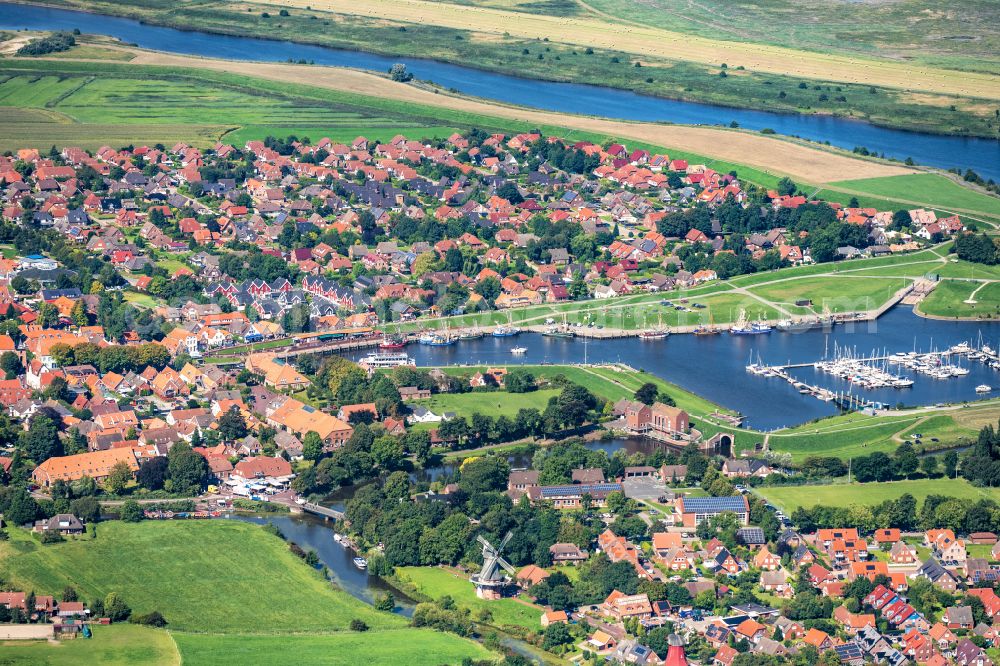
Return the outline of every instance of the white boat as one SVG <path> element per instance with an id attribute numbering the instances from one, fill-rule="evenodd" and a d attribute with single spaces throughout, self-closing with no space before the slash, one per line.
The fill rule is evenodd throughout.
<path id="1" fill-rule="evenodd" d="M 361 365 L 375 369 L 408 366 L 415 366 L 415 361 L 405 353 L 372 352 L 367 355 L 357 362 Z"/>
<path id="2" fill-rule="evenodd" d="M 988 393 L 992 391 L 992 387 L 988 385 L 983 384 L 976 387 L 975 390 L 978 393 Z"/>
<path id="3" fill-rule="evenodd" d="M 358 569 L 365 570 L 367 567 L 367 562 L 364 558 L 360 557 L 356 557 L 352 559 L 354 564 Z"/>
<path id="4" fill-rule="evenodd" d="M 520 333 L 520 329 L 510 326 L 501 325 L 496 328 L 491 334 L 495 337 L 509 337 L 517 335 Z"/>
<path id="5" fill-rule="evenodd" d="M 517 355 L 525 354 L 527 352 L 527 348 L 525 347 L 515 347 L 510 349 L 510 353 Z"/>
<path id="6" fill-rule="evenodd" d="M 342 545 L 346 543 L 346 538 L 342 535 L 338 533 L 334 533 L 333 538 L 335 542 Z"/>

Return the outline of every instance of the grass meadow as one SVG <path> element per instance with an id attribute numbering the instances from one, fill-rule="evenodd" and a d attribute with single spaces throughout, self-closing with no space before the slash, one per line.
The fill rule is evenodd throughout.
<path id="1" fill-rule="evenodd" d="M 963 479 L 951 479 L 942 478 L 879 483 L 818 485 L 758 488 L 757 492 L 788 513 L 799 507 L 825 506 L 844 507 L 852 505 L 866 505 L 873 506 L 890 499 L 894 500 L 907 493 L 913 496 L 920 505 L 929 494 L 938 494 L 969 501 L 977 501 L 984 498 L 1000 500 L 1000 489 L 976 488 Z"/>
<path id="2" fill-rule="evenodd" d="M 40 641 L 16 641 L 0 642 L 0 664 L 30 664 L 34 666 L 77 666 L 81 664 L 100 664 L 104 666 L 176 666 L 181 664 L 181 656 L 171 634 L 165 630 L 127 624 L 120 624 L 111 626 L 93 626 L 93 637 L 89 639 L 66 640 L 55 643 Z"/>

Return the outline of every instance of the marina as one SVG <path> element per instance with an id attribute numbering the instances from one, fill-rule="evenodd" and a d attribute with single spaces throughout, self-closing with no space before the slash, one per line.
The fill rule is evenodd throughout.
<path id="1" fill-rule="evenodd" d="M 784 331 L 777 328 L 769 335 L 727 336 L 721 326 L 708 325 L 704 335 L 673 335 L 656 343 L 635 344 L 636 338 L 590 337 L 590 333 L 603 333 L 609 329 L 574 328 L 575 338 L 544 336 L 545 326 L 521 333 L 517 344 L 528 349 L 523 355 L 511 355 L 511 341 L 489 335 L 443 347 L 411 345 L 406 350 L 417 366 L 485 366 L 599 363 L 621 363 L 650 372 L 723 406 L 746 415 L 746 425 L 761 431 L 790 426 L 839 412 L 838 394 L 852 407 L 861 402 L 895 406 L 899 403 L 914 406 L 982 400 L 992 393 L 976 393 L 977 385 L 997 386 L 997 372 L 980 353 L 1000 349 L 1000 322 L 950 321 L 927 319 L 914 315 L 909 306 L 897 305 L 876 320 L 838 322 L 831 328 L 821 327 Z M 864 388 L 815 367 L 816 361 L 830 358 L 834 349 L 864 350 L 872 363 L 870 350 L 890 350 L 873 355 L 884 358 L 886 372 L 915 380 L 911 388 L 876 387 Z M 904 350 L 922 353 L 949 349 L 965 342 L 971 351 L 963 356 L 948 354 L 949 363 L 970 372 L 942 381 L 887 361 L 891 353 Z M 781 366 L 793 380 L 739 382 L 736 375 L 745 375 L 750 354 L 764 366 Z M 362 351 L 344 353 L 355 361 L 365 356 Z M 809 387 L 817 389 L 816 393 L 802 392 Z"/>

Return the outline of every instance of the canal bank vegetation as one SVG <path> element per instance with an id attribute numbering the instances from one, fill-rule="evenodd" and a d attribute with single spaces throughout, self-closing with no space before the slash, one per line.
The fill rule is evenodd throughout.
<path id="1" fill-rule="evenodd" d="M 970 95 L 968 90 L 989 94 L 993 78 L 977 73 L 931 69 L 890 62 L 844 57 L 818 56 L 802 51 L 743 45 L 630 27 L 628 40 L 621 40 L 620 30 L 609 29 L 618 19 L 589 12 L 573 21 L 570 31 L 563 16 L 538 15 L 528 22 L 517 12 L 490 11 L 481 15 L 478 7 L 431 3 L 396 8 L 378 0 L 351 7 L 305 2 L 279 12 L 275 6 L 263 2 L 248 8 L 218 2 L 186 4 L 183 9 L 154 2 L 120 4 L 101 0 L 69 0 L 68 6 L 144 20 L 155 24 L 227 34 L 280 39 L 402 56 L 426 57 L 524 77 L 616 87 L 653 95 L 761 110 L 832 114 L 863 118 L 882 125 L 937 132 L 996 137 L 997 129 L 991 101 Z M 938 94 L 915 95 L 904 91 L 914 88 Z"/>

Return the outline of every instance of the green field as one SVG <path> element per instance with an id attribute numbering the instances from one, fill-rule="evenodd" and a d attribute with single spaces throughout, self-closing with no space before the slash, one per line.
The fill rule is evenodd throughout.
<path id="1" fill-rule="evenodd" d="M 117 590 L 137 614 L 158 610 L 168 619 L 171 629 L 210 632 L 268 633 L 339 630 L 346 628 L 352 618 L 361 618 L 374 629 L 397 628 L 404 624 L 402 618 L 379 612 L 330 586 L 289 551 L 287 544 L 254 525 L 233 521 L 148 522 L 128 524 L 115 521 L 99 524 L 96 538 L 43 546 L 25 533 L 12 530 L 11 540 L 0 544 L 0 557 L 7 580 L 18 589 L 34 589 L 37 593 L 58 594 L 70 584 L 87 600 Z"/>
<path id="2" fill-rule="evenodd" d="M 988 214 L 992 217 L 1000 218 L 1000 198 L 980 193 L 963 187 L 946 177 L 933 174 L 913 174 L 870 179 L 839 181 L 831 184 L 830 188 L 868 194 L 882 197 L 923 203 L 928 208 L 962 213 L 977 212 Z"/>
<path id="3" fill-rule="evenodd" d="M 520 409 L 534 408 L 543 411 L 550 398 L 558 395 L 559 389 L 544 389 L 528 393 L 490 392 L 478 392 L 458 394 L 438 394 L 429 399 L 414 401 L 414 404 L 424 406 L 439 415 L 443 412 L 455 412 L 457 416 L 469 418 L 474 412 L 495 417 L 503 415 L 513 418 Z"/>
<path id="4" fill-rule="evenodd" d="M 292 662 L 303 664 L 318 664 L 332 666 L 352 666 L 359 663 L 380 664 L 405 664 L 409 666 L 438 666 L 444 664 L 460 664 L 465 658 L 488 659 L 494 656 L 483 647 L 455 635 L 427 629 L 403 629 L 368 633 L 347 632 L 298 636 L 229 636 L 177 633 L 173 634 L 186 666 L 243 666 L 249 664 L 256 666 L 283 666 Z"/>
<path id="5" fill-rule="evenodd" d="M 890 499 L 896 499 L 909 492 L 920 505 L 929 494 L 938 494 L 964 500 L 975 501 L 985 498 L 1000 500 L 1000 489 L 976 488 L 963 479 L 921 480 L 858 484 L 841 484 L 758 488 L 757 492 L 787 513 L 799 507 L 811 507 L 817 505 L 840 507 L 855 505 L 875 505 Z"/>
<path id="6" fill-rule="evenodd" d="M 83 664 L 99 664 L 103 666 L 172 666 L 182 663 L 177 646 L 168 631 L 128 624 L 110 626 L 94 626 L 92 639 L 65 640 L 55 644 L 41 641 L 23 642 L 18 641 L 0 642 L 0 664 L 30 664 L 34 666 L 77 666 Z"/>
<path id="7" fill-rule="evenodd" d="M 828 308 L 830 312 L 844 312 L 874 310 L 907 284 L 908 280 L 889 278 L 867 278 L 818 276 L 771 283 L 750 289 L 751 293 L 784 306 L 799 300 L 812 300 L 814 311 L 821 312 Z"/>
<path id="8" fill-rule="evenodd" d="M 488 623 L 497 626 L 511 625 L 538 631 L 540 627 L 540 617 L 544 609 L 527 604 L 514 599 L 505 599 L 490 601 L 477 598 L 473 584 L 466 578 L 439 567 L 397 567 L 395 571 L 398 578 L 416 589 L 421 595 L 434 599 L 447 595 L 452 597 L 458 606 L 472 610 L 474 618 L 477 611 L 485 609 L 490 611 L 492 618 Z"/>
<path id="9" fill-rule="evenodd" d="M 979 282 L 948 280 L 940 283 L 916 308 L 919 313 L 948 318 L 995 318 L 1000 316 L 1000 283 L 991 283 L 984 285 Z M 975 291 L 975 303 L 966 303 Z"/>

